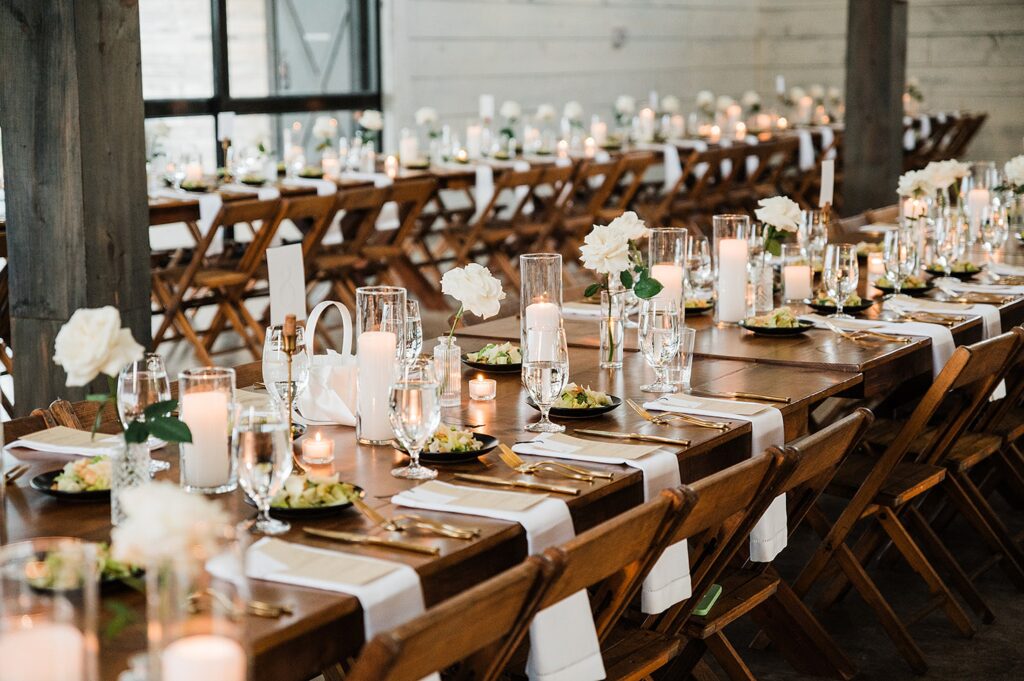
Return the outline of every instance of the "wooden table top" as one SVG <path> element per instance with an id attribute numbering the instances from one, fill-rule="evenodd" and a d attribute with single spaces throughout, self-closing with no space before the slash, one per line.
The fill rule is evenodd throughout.
<path id="1" fill-rule="evenodd" d="M 292 605 L 296 614 L 277 620 L 248 618 L 250 640 L 255 658 L 255 679 L 299 681 L 313 677 L 331 663 L 357 651 L 364 636 L 358 601 L 345 594 L 253 581 L 253 598 Z M 351 509 L 337 516 L 305 522 L 293 521 L 288 540 L 408 563 L 420 573 L 427 604 L 436 603 L 521 561 L 526 555 L 525 535 L 520 525 L 474 517 L 454 520 L 448 515 L 424 511 L 424 515 L 482 527 L 482 537 L 470 542 L 414 536 L 410 540 L 441 547 L 441 556 L 429 557 L 373 548 L 337 545 L 302 536 L 302 525 L 379 535 L 384 534 Z M 788 440 L 806 431 L 808 410 L 823 399 L 849 389 L 861 380 L 856 373 L 792 368 L 727 360 L 697 359 L 692 380 L 694 388 L 782 393 L 793 401 L 782 406 Z M 78 536 L 98 541 L 108 541 L 110 527 L 108 504 L 66 504 L 29 489 L 30 478 L 60 465 L 52 460 L 38 463 L 7 492 L 6 525 L 9 542 L 49 534 Z M 683 481 L 693 481 L 749 456 L 749 424 L 735 420 L 727 432 L 684 426 L 658 426 L 645 422 L 624 405 L 604 417 L 568 424 L 623 432 L 649 432 L 690 439 L 690 447 L 677 448 Z M 332 467 L 344 479 L 365 488 L 368 502 L 388 515 L 395 511 L 387 498 L 412 484 L 389 475 L 391 469 L 404 463 L 404 456 L 391 448 L 358 446 L 352 428 L 322 428 L 322 434 L 335 440 L 336 459 Z M 495 402 L 469 402 L 464 388 L 462 407 L 445 414 L 466 422 L 483 424 L 477 431 L 499 436 L 507 444 L 528 435 L 523 426 L 538 419 L 537 412 L 526 404 L 520 377 L 495 375 L 499 384 Z M 642 502 L 642 476 L 637 470 L 622 466 L 587 464 L 616 472 L 615 480 L 568 484 L 582 488 L 580 496 L 567 498 L 577 533 Z M 645 399 L 638 387 L 654 376 L 637 353 L 627 354 L 622 371 L 599 371 L 593 351 L 576 347 L 570 351 L 571 380 L 626 398 Z M 132 606 L 139 619 L 114 639 L 102 641 L 103 679 L 111 679 L 126 666 L 126 657 L 145 648 L 142 596 L 129 591 L 109 596 Z M 456 472 L 483 472 L 504 478 L 520 477 L 500 463 L 493 452 L 481 462 L 440 468 L 442 481 Z M 221 497 L 239 520 L 254 515 L 240 490 Z M 178 465 L 172 460 L 172 471 L 157 477 L 176 481 Z M 157 458 L 176 459 L 171 448 L 157 454 Z M 464 349 L 477 349 L 484 341 L 465 341 Z M 476 372 L 466 369 L 464 380 Z"/>

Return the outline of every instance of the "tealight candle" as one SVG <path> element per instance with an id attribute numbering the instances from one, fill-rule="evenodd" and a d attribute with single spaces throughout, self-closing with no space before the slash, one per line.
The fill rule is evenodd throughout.
<path id="1" fill-rule="evenodd" d="M 788 120 L 784 117 L 779 117 L 776 124 L 779 130 L 785 130 L 788 126 Z"/>
<path id="2" fill-rule="evenodd" d="M 737 122 L 735 126 L 735 139 L 738 141 L 744 141 L 747 131 L 745 123 L 741 122 Z"/>
<path id="3" fill-rule="evenodd" d="M 186 164 L 185 175 L 185 182 L 192 182 L 196 183 L 201 182 L 203 173 L 201 164 L 193 162 Z"/>
<path id="4" fill-rule="evenodd" d="M 468 151 L 464 148 L 460 148 L 455 155 L 456 160 L 460 162 L 464 163 L 468 162 L 469 158 Z"/>
<path id="5" fill-rule="evenodd" d="M 320 431 L 317 431 L 313 439 L 306 438 L 302 443 L 302 457 L 304 461 L 313 464 L 324 464 L 329 463 L 334 460 L 334 441 L 331 439 L 323 439 Z"/>
<path id="6" fill-rule="evenodd" d="M 496 395 L 496 380 L 485 378 L 479 374 L 476 378 L 469 381 L 469 394 L 471 399 L 485 401 L 494 399 Z"/>
<path id="7" fill-rule="evenodd" d="M 162 672 L 162 681 L 246 681 L 246 653 L 238 642 L 225 636 L 211 635 L 194 635 L 182 638 L 172 642 L 165 648 L 161 656 Z"/>
<path id="8" fill-rule="evenodd" d="M 340 162 L 339 158 L 325 155 L 321 160 L 321 166 L 325 177 L 329 177 L 334 178 L 339 176 L 340 172 Z"/>
<path id="9" fill-rule="evenodd" d="M 721 136 L 721 128 L 717 125 L 712 125 L 709 131 L 709 137 L 710 141 L 714 143 L 719 141 Z"/>
<path id="10" fill-rule="evenodd" d="M 393 155 L 390 155 L 385 158 L 384 167 L 386 175 L 391 179 L 395 179 L 398 175 L 399 167 L 398 159 Z"/>
<path id="11" fill-rule="evenodd" d="M 785 265 L 783 269 L 784 298 L 789 301 L 796 301 L 811 297 L 812 293 L 811 286 L 812 276 L 810 266 L 805 264 L 795 264 L 791 265 Z"/>
<path id="12" fill-rule="evenodd" d="M 557 150 L 557 158 L 568 158 L 569 154 L 569 144 L 565 139 L 558 141 L 556 148 Z"/>

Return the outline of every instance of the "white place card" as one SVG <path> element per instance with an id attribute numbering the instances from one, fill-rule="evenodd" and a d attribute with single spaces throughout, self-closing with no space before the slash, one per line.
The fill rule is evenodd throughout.
<path id="1" fill-rule="evenodd" d="M 260 578 L 273 579 L 276 574 L 285 573 L 290 576 L 341 586 L 361 586 L 376 580 L 394 571 L 398 566 L 377 560 L 365 559 L 361 557 L 336 551 L 328 551 L 274 539 L 250 547 L 251 554 L 259 554 L 249 558 L 266 558 L 280 565 L 279 569 Z"/>
<path id="2" fill-rule="evenodd" d="M 306 303 L 306 285 L 301 243 L 267 249 L 267 258 L 271 308 L 271 325 L 281 325 L 287 315 L 292 314 L 300 321 L 307 318 Z"/>
<path id="3" fill-rule="evenodd" d="M 655 451 L 660 449 L 661 445 L 634 445 L 624 444 L 618 441 L 610 442 L 577 438 L 562 434 L 556 433 L 547 436 L 537 442 L 538 446 L 557 452 L 569 453 L 578 452 L 589 457 L 608 457 L 626 460 L 634 460 L 642 458 Z"/>

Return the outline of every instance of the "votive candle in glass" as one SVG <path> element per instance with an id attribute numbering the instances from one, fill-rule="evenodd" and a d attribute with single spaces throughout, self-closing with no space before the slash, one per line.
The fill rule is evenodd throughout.
<path id="1" fill-rule="evenodd" d="M 469 381 L 469 395 L 471 399 L 483 401 L 493 400 L 496 395 L 496 380 L 483 377 L 479 374 L 477 377 Z"/>
<path id="2" fill-rule="evenodd" d="M 785 301 L 794 302 L 812 297 L 812 274 L 809 262 L 798 245 L 783 244 L 781 254 L 783 269 L 783 294 Z"/>
<path id="3" fill-rule="evenodd" d="M 738 323 L 746 316 L 748 243 L 748 238 L 751 230 L 749 217 L 745 215 L 726 214 L 713 216 L 713 226 L 714 242 L 713 248 L 717 301 L 714 313 L 715 323 Z"/>
<path id="4" fill-rule="evenodd" d="M 356 432 L 359 443 L 373 445 L 390 444 L 394 435 L 388 413 L 389 392 L 400 349 L 404 351 L 404 336 L 406 301 L 406 289 L 397 287 L 385 286 L 358 287 L 356 291 L 357 377 L 357 395 Z"/>

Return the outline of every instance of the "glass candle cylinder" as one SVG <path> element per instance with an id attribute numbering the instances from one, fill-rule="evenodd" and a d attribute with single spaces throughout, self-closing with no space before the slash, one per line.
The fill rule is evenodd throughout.
<path id="1" fill-rule="evenodd" d="M 553 358 L 557 341 L 557 333 L 562 324 L 562 259 L 560 254 L 546 253 L 520 255 L 521 303 L 521 347 L 524 361 L 549 361 Z"/>
<path id="2" fill-rule="evenodd" d="M 237 463 L 231 455 L 229 417 L 233 406 L 236 377 L 233 368 L 205 367 L 183 371 L 179 375 L 180 418 L 189 428 L 192 434 L 192 443 L 180 443 L 180 485 L 189 492 L 220 493 L 231 491 L 237 488 Z"/>
<path id="3" fill-rule="evenodd" d="M 713 216 L 713 248 L 717 302 L 714 313 L 715 323 L 736 323 L 742 320 L 746 315 L 747 264 L 748 258 L 748 238 L 751 231 L 749 216 L 726 214 Z"/>
<path id="4" fill-rule="evenodd" d="M 99 583 L 99 558 L 97 545 L 72 538 L 44 537 L 0 547 L 0 679 L 24 681 L 99 681 L 97 653 L 99 646 L 96 633 Z"/>
<path id="5" fill-rule="evenodd" d="M 795 302 L 812 297 L 812 275 L 810 265 L 803 251 L 798 245 L 784 244 L 781 252 L 783 284 L 783 297 L 788 302 Z"/>
<path id="6" fill-rule="evenodd" d="M 404 350 L 406 292 L 405 288 L 386 286 L 358 287 L 356 291 L 357 385 L 356 433 L 359 443 L 373 445 L 392 444 L 393 432 L 388 414 L 389 391 L 396 364 Z"/>
<path id="7" fill-rule="evenodd" d="M 650 230 L 648 245 L 648 263 L 651 277 L 661 283 L 664 289 L 655 297 L 661 301 L 677 301 L 682 309 L 684 272 L 684 261 L 688 231 L 682 228 L 655 228 Z"/>

